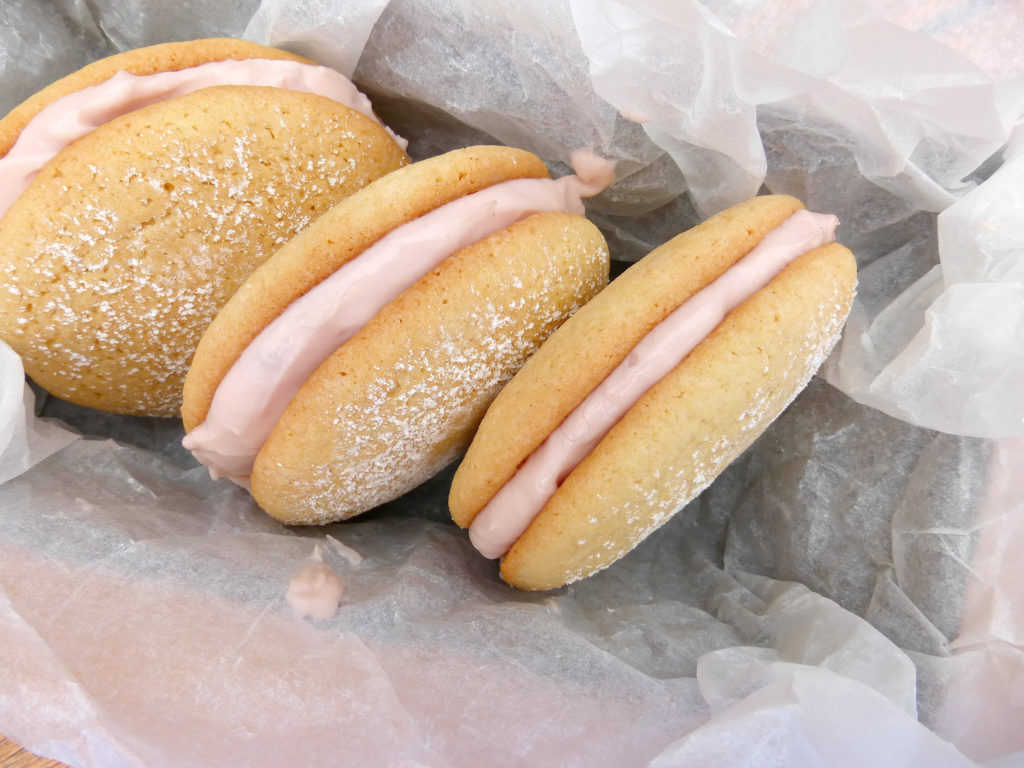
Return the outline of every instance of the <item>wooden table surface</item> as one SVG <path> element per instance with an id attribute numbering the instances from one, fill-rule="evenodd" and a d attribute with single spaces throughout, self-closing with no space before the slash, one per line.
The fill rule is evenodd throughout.
<path id="1" fill-rule="evenodd" d="M 0 768 L 67 768 L 63 764 L 56 761 L 42 758 L 24 750 L 16 744 L 0 735 Z"/>

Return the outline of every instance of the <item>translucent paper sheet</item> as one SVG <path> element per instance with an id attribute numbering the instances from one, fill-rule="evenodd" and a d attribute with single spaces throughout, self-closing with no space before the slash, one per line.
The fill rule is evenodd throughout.
<path id="1" fill-rule="evenodd" d="M 1007 766 L 1024 761 L 1024 584 L 1018 554 L 1024 539 L 1024 274 L 1023 58 L 1006 37 L 1024 22 L 1017 7 L 937 0 L 907 9 L 850 2 L 577 3 L 398 0 L 362 3 L 68 2 L 44 9 L 32 0 L 13 0 L 0 7 L 0 111 L 96 56 L 161 40 L 229 33 L 284 46 L 352 73 L 419 158 L 482 139 L 527 147 L 562 172 L 571 150 L 586 145 L 618 160 L 620 180 L 589 207 L 619 259 L 630 260 L 711 212 L 764 189 L 799 195 L 811 208 L 836 212 L 861 268 L 859 297 L 841 346 L 812 385 L 751 449 L 700 497 L 621 562 L 578 585 L 539 595 L 506 587 L 446 516 L 448 472 L 385 508 L 344 525 L 312 530 L 284 528 L 266 517 L 238 487 L 211 481 L 181 448 L 178 422 L 109 417 L 28 390 L 15 354 L 0 350 L 0 733 L 75 766 L 361 765 L 498 766 L 852 765 Z M 347 584 L 340 613 L 329 623 L 296 620 L 284 600 L 287 583 L 317 546 Z M 329 535 L 363 556 L 358 564 Z"/>

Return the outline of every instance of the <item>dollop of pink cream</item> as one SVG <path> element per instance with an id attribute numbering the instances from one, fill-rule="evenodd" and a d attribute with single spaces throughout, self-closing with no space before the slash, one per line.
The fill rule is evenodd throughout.
<path id="1" fill-rule="evenodd" d="M 515 179 L 457 199 L 393 230 L 294 302 L 250 343 L 219 384 L 205 420 L 187 435 L 182 444 L 217 477 L 225 476 L 245 486 L 256 456 L 296 392 L 321 363 L 368 322 L 380 310 L 452 254 L 538 211 L 584 212 L 582 198 L 598 194 L 614 180 L 614 164 L 587 151 L 574 152 L 572 162 L 576 174 L 556 179 Z"/>
<path id="2" fill-rule="evenodd" d="M 45 164 L 64 148 L 101 125 L 143 107 L 212 86 L 227 85 L 244 85 L 276 87 L 324 96 L 358 111 L 380 123 L 368 99 L 345 76 L 329 68 L 287 60 L 249 59 L 211 62 L 185 69 L 138 76 L 122 70 L 104 82 L 85 88 L 56 100 L 43 109 L 25 126 L 16 142 L 0 161 L 0 217 L 21 194 Z M 408 142 L 391 133 L 396 142 L 404 149 Z"/>
<path id="3" fill-rule="evenodd" d="M 344 581 L 325 563 L 317 561 L 306 565 L 293 576 L 286 592 L 286 600 L 297 618 L 311 618 L 325 621 L 334 617 L 340 605 L 344 591 Z"/>
<path id="4" fill-rule="evenodd" d="M 472 544 L 487 558 L 502 557 L 525 531 L 565 479 L 646 391 L 676 367 L 730 312 L 763 287 L 788 264 L 803 253 L 833 241 L 837 217 L 800 210 L 771 232 L 748 254 L 656 325 L 598 387 L 575 408 L 479 513 L 468 530 Z"/>

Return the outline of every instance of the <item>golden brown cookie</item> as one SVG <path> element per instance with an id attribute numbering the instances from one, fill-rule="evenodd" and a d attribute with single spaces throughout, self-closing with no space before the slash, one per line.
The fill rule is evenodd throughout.
<path id="1" fill-rule="evenodd" d="M 755 439 L 802 388 L 835 343 L 850 306 L 856 282 L 856 264 L 848 249 L 829 243 L 798 254 L 762 288 L 734 308 L 692 350 L 625 410 L 578 464 L 569 466 L 522 530 L 507 535 L 514 542 L 502 555 L 501 573 L 507 582 L 525 589 L 550 589 L 585 577 L 620 558 L 691 499 Z M 799 201 L 785 196 L 764 196 L 737 205 L 668 242 L 629 269 L 560 328 L 528 362 L 493 403 L 454 478 L 449 502 L 454 521 L 468 528 L 527 461 L 613 371 L 631 357 L 645 335 L 751 251 L 769 233 L 803 208 Z"/>
<path id="2" fill-rule="evenodd" d="M 505 147 L 470 147 L 407 166 L 373 183 L 329 211 L 260 267 L 227 304 L 203 337 L 186 380 L 183 415 L 188 433 L 185 444 L 216 473 L 250 484 L 255 499 L 275 518 L 289 523 L 324 523 L 350 517 L 394 498 L 427 479 L 462 452 L 490 400 L 543 340 L 608 281 L 608 253 L 602 235 L 579 213 L 580 197 L 596 193 L 611 177 L 598 184 L 573 176 L 551 181 L 542 162 L 530 153 Z M 360 323 L 338 319 L 348 335 L 307 359 L 298 350 L 321 345 L 322 337 L 336 338 L 333 326 L 315 327 L 308 342 L 299 340 L 292 331 L 365 301 L 374 308 Z M 268 406 L 280 375 L 295 381 L 284 398 Z M 449 239 L 461 247 L 419 259 L 423 250 Z M 308 310 L 303 303 L 322 295 L 325 303 Z M 394 284 L 376 296 L 378 285 L 394 276 Z M 410 253 L 416 268 L 394 260 Z"/>
<path id="3" fill-rule="evenodd" d="M 377 120 L 319 93 L 262 85 L 216 85 L 169 98 L 117 116 L 58 150 L 0 217 L 0 275 L 7 290 L 0 292 L 0 336 L 22 356 L 28 375 L 51 393 L 80 404 L 120 413 L 167 416 L 178 414 L 185 371 L 202 332 L 235 289 L 274 251 L 336 202 L 408 161 L 404 151 Z M 41 110 L 123 71 L 141 75 L 177 71 L 227 60 L 272 60 L 321 71 L 299 57 L 241 41 L 211 40 L 169 44 L 133 51 L 98 62 L 41 91 L 0 121 L 0 147 L 13 156 L 18 135 Z"/>

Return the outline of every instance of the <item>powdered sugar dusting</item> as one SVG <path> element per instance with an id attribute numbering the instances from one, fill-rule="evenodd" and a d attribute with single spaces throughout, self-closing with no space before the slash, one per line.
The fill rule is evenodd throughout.
<path id="1" fill-rule="evenodd" d="M 256 266 L 320 212 L 370 180 L 367 174 L 352 173 L 351 161 L 366 161 L 372 150 L 348 128 L 348 114 L 326 111 L 319 115 L 273 99 L 256 105 L 248 92 L 244 98 L 220 95 L 216 120 L 200 99 L 176 122 L 167 124 L 133 113 L 99 130 L 120 126 L 104 156 L 81 160 L 74 144 L 52 164 L 0 222 L 0 269 L 12 300 L 0 299 L 0 316 L 31 318 L 4 333 L 23 358 L 28 372 L 50 391 L 89 405 L 121 411 L 169 416 L 177 414 L 183 377 L 198 339 L 223 303 Z"/>

